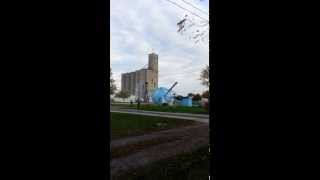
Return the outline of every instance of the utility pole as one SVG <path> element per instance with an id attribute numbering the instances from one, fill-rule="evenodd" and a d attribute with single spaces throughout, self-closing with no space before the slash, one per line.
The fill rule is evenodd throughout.
<path id="1" fill-rule="evenodd" d="M 148 103 L 149 102 L 148 95 L 148 82 L 145 82 L 145 102 Z"/>
<path id="2" fill-rule="evenodd" d="M 140 82 L 137 83 L 138 91 L 137 89 L 138 95 L 138 101 L 140 98 Z"/>
<path id="3" fill-rule="evenodd" d="M 138 84 L 138 94 L 137 105 L 137 109 L 140 109 L 140 82 L 138 82 L 137 86 Z"/>

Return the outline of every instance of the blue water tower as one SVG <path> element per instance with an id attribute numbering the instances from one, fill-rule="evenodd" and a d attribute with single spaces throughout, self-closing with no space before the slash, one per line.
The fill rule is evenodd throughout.
<path id="1" fill-rule="evenodd" d="M 180 100 L 180 104 L 181 106 L 192 107 L 192 98 L 190 97 L 183 97 L 181 101 Z"/>

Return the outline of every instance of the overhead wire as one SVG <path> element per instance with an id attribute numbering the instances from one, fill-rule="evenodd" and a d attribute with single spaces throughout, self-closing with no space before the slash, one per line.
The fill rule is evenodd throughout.
<path id="1" fill-rule="evenodd" d="M 189 12 L 194 15 L 208 22 L 209 22 L 209 20 L 191 11 L 190 10 L 183 7 L 175 2 L 169 0 L 165 0 L 171 3 L 172 4 L 173 4 L 178 7 L 184 10 Z"/>
<path id="2" fill-rule="evenodd" d="M 183 2 L 193 7 L 201 12 L 205 13 L 205 14 L 209 15 L 209 13 L 195 6 L 189 2 L 188 2 L 184 0 L 182 0 Z"/>

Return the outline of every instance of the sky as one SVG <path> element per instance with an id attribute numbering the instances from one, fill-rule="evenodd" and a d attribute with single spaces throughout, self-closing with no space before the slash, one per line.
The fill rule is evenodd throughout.
<path id="1" fill-rule="evenodd" d="M 209 41 L 200 42 L 196 43 L 190 39 L 191 29 L 183 34 L 177 32 L 178 28 L 177 24 L 186 14 L 190 17 L 193 17 L 196 21 L 201 19 L 174 5 L 166 0 L 111 0 L 110 3 L 110 63 L 113 75 L 111 76 L 115 79 L 117 88 L 121 89 L 121 73 L 131 72 L 140 69 L 148 63 L 148 53 L 155 52 L 158 56 L 158 68 L 159 74 L 158 83 L 158 87 L 164 87 L 169 88 L 176 80 L 178 83 L 173 90 L 178 94 L 185 96 L 189 93 L 201 93 L 209 88 L 202 85 L 199 79 L 201 70 L 209 63 Z M 184 0 L 203 10 L 209 12 L 208 0 Z M 208 15 L 198 11 L 181 0 L 170 0 L 179 4 L 203 17 L 208 19 Z"/>

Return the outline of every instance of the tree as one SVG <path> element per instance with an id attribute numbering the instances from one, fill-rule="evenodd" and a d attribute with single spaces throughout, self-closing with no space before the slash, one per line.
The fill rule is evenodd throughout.
<path id="1" fill-rule="evenodd" d="M 193 97 L 195 95 L 192 93 L 188 93 L 188 97 Z"/>
<path id="2" fill-rule="evenodd" d="M 201 99 L 201 98 L 200 94 L 195 94 L 192 99 L 194 101 L 200 101 Z"/>
<path id="3" fill-rule="evenodd" d="M 130 97 L 129 93 L 125 91 L 122 91 L 118 92 L 115 96 L 119 98 L 122 98 L 123 100 L 129 97 Z"/>
<path id="4" fill-rule="evenodd" d="M 182 100 L 184 98 L 180 95 L 176 96 L 175 95 L 175 99 L 178 100 Z"/>
<path id="5" fill-rule="evenodd" d="M 196 19 L 192 18 L 189 18 L 188 15 L 185 15 L 185 16 L 182 20 L 177 23 L 178 29 L 178 33 L 183 34 L 187 32 L 188 31 L 191 35 L 189 36 L 189 40 L 191 40 L 197 43 L 201 41 L 204 42 L 208 42 L 209 40 L 209 21 L 200 21 Z"/>
<path id="6" fill-rule="evenodd" d="M 179 33 L 183 34 L 187 31 L 191 32 L 191 34 L 189 37 L 190 40 L 195 41 L 196 44 L 200 41 L 205 42 L 209 42 L 209 30 L 210 26 L 209 21 L 209 14 L 208 12 L 189 2 L 184 0 L 182 0 L 182 3 L 175 3 L 171 2 L 172 4 L 181 9 L 185 10 L 187 14 L 185 14 L 184 18 L 177 23 Z M 198 2 L 202 2 L 201 0 Z"/>
<path id="7" fill-rule="evenodd" d="M 209 91 L 206 91 L 202 93 L 202 98 L 209 98 L 210 94 L 209 95 Z"/>
<path id="8" fill-rule="evenodd" d="M 113 95 L 117 89 L 116 84 L 115 86 L 115 81 L 112 77 L 111 67 L 110 69 L 110 95 Z"/>
<path id="9" fill-rule="evenodd" d="M 206 66 L 202 71 L 200 75 L 200 80 L 202 81 L 201 84 L 206 86 L 208 87 L 210 86 L 209 77 L 209 67 L 207 64 Z"/>

